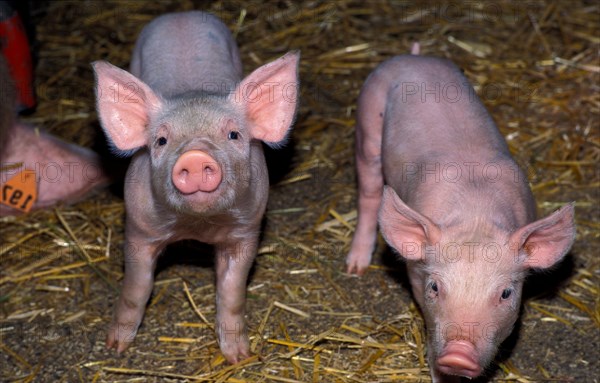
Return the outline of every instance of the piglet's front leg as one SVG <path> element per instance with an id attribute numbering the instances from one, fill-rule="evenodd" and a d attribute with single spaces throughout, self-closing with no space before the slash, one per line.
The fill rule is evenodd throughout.
<path id="1" fill-rule="evenodd" d="M 128 240 L 125 246 L 125 275 L 112 322 L 110 326 L 106 343 L 107 348 L 115 348 L 119 354 L 126 349 L 133 341 L 144 314 L 146 304 L 151 294 L 154 280 L 154 273 L 159 250 L 157 246 L 140 241 Z"/>
<path id="2" fill-rule="evenodd" d="M 216 330 L 222 353 L 229 362 L 233 364 L 250 357 L 249 343 L 245 319 L 246 286 L 248 274 L 257 251 L 257 239 L 253 239 L 225 245 L 216 246 L 216 263 L 217 311 Z"/>

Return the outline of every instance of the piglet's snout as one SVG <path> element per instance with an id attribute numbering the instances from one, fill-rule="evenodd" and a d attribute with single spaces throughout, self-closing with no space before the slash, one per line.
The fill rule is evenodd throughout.
<path id="1" fill-rule="evenodd" d="M 213 157 L 207 153 L 199 150 L 191 150 L 182 154 L 178 159 L 173 167 L 172 178 L 173 183 L 178 190 L 184 194 L 192 194 L 198 192 L 211 192 L 217 189 L 222 179 L 222 169 Z"/>
<path id="2" fill-rule="evenodd" d="M 447 345 L 437 361 L 438 367 L 443 374 L 452 375 L 456 375 L 471 378 L 481 375 L 482 369 L 476 359 L 476 353 L 472 344 L 465 341 L 457 341 L 455 342 L 451 342 Z"/>

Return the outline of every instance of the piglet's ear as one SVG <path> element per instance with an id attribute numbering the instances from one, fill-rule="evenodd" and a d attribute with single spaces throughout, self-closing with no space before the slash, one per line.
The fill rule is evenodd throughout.
<path id="1" fill-rule="evenodd" d="M 417 260 L 422 259 L 424 255 L 422 247 L 425 245 L 433 245 L 440 241 L 441 233 L 439 227 L 429 219 L 410 208 L 403 202 L 392 188 L 388 186 L 384 186 L 383 198 L 379 214 L 379 221 L 380 229 L 387 243 L 397 251 L 405 258 L 409 260 Z"/>
<path id="2" fill-rule="evenodd" d="M 298 77 L 298 66 L 300 55 L 298 51 L 288 53 L 282 57 L 257 69 L 245 78 L 236 88 L 229 98 L 234 102 L 241 105 L 246 115 L 252 137 L 274 146 L 281 144 L 285 139 L 295 117 L 297 107 L 299 82 Z"/>
<path id="3" fill-rule="evenodd" d="M 97 61 L 92 63 L 96 79 L 96 89 L 97 109 L 101 125 L 114 147 L 123 154 L 130 154 L 134 150 L 146 144 L 147 139 L 146 130 L 151 114 L 161 108 L 162 103 L 159 97 L 143 82 L 128 72 L 103 61 Z"/>
<path id="4" fill-rule="evenodd" d="M 509 243 L 513 249 L 518 249 L 519 259 L 525 267 L 545 269 L 552 266 L 562 259 L 564 255 L 568 252 L 575 238 L 574 209 L 574 204 L 571 203 L 564 206 L 549 216 L 540 220 L 531 223 L 519 229 L 510 236 Z"/>

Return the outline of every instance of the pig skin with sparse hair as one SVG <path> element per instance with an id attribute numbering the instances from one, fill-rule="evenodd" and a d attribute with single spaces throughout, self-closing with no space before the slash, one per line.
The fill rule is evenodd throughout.
<path id="1" fill-rule="evenodd" d="M 347 273 L 362 275 L 369 265 L 376 242 L 377 223 L 388 244 L 405 259 L 414 296 L 424 316 L 428 333 L 428 359 L 433 383 L 459 382 L 461 376 L 471 378 L 481 375 L 494 358 L 499 345 L 511 332 L 519 312 L 523 282 L 529 269 L 547 269 L 560 261 L 570 248 L 575 237 L 574 204 L 567 204 L 546 218 L 535 220 L 536 206 L 525 176 L 511 157 L 505 141 L 466 78 L 456 66 L 446 59 L 413 55 L 401 55 L 388 60 L 379 65 L 367 79 L 358 98 L 356 133 L 356 158 L 358 182 L 358 222 L 347 259 Z"/>
<path id="2" fill-rule="evenodd" d="M 135 47 L 129 73 L 103 61 L 93 62 L 96 79 L 97 109 L 102 126 L 117 154 L 133 155 L 125 183 L 126 224 L 125 231 L 125 276 L 106 345 L 121 352 L 132 342 L 140 324 L 153 286 L 153 276 L 158 256 L 168 244 L 179 240 L 190 239 L 214 245 L 216 260 L 216 330 L 221 350 L 228 362 L 237 363 L 250 355 L 245 318 L 245 299 L 247 277 L 257 250 L 259 232 L 268 197 L 268 176 L 261 141 L 271 145 L 283 144 L 295 117 L 297 101 L 299 52 L 292 52 L 257 69 L 242 81 L 242 67 L 237 47 L 227 27 L 214 16 L 198 11 L 162 15 L 143 28 Z"/>

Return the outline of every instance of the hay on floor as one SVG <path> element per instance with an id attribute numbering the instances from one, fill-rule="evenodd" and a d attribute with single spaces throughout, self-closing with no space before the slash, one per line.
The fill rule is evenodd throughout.
<path id="1" fill-rule="evenodd" d="M 410 51 L 411 42 L 419 41 L 422 53 L 450 58 L 462 68 L 500 127 L 517 161 L 526 169 L 542 216 L 568 201 L 576 201 L 577 239 L 573 248 L 569 271 L 550 296 L 536 287 L 524 307 L 519 339 L 512 355 L 493 372 L 493 382 L 586 381 L 598 368 L 599 313 L 599 185 L 599 4 L 585 1 L 410 2 L 342 0 L 338 1 L 90 2 L 50 2 L 31 10 L 37 33 L 36 86 L 39 102 L 36 112 L 25 120 L 69 141 L 88 147 L 103 141 L 94 107 L 92 61 L 103 59 L 126 69 L 136 37 L 144 24 L 166 12 L 200 8 L 220 16 L 236 35 L 247 72 L 293 49 L 301 50 L 302 99 L 290 146 L 273 156 L 287 165 L 272 186 L 264 235 L 248 291 L 248 320 L 252 351 L 255 356 L 235 366 L 228 365 L 220 354 L 212 328 L 215 314 L 214 273 L 207 256 L 174 258 L 159 273 L 143 324 L 132 347 L 120 358 L 104 349 L 104 339 L 121 278 L 124 213 L 122 198 L 107 189 L 76 205 L 1 219 L 0 248 L 0 380 L 16 382 L 45 381 L 113 382 L 118 381 L 287 382 L 429 382 L 423 323 L 398 270 L 380 242 L 375 263 L 361 280 L 344 275 L 344 261 L 356 222 L 354 160 L 354 117 L 356 97 L 368 73 L 385 58 Z"/>

